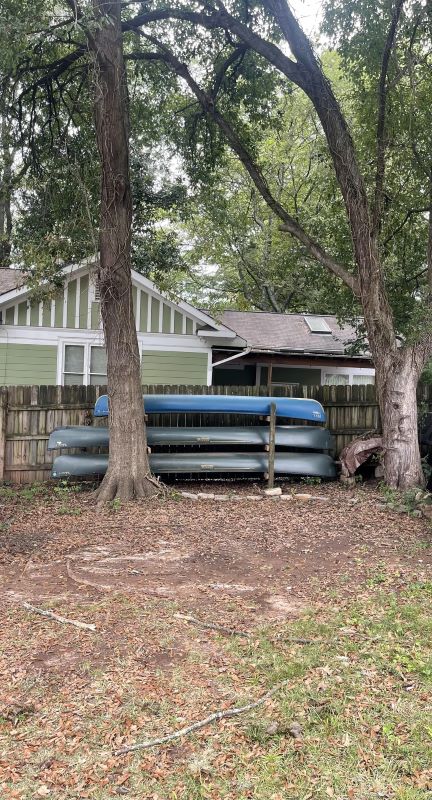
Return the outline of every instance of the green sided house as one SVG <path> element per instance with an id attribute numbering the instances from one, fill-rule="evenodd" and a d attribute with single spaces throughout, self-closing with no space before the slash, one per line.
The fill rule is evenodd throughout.
<path id="1" fill-rule="evenodd" d="M 0 269 L 0 385 L 72 385 L 102 385 L 106 383 L 106 356 L 101 326 L 99 297 L 94 263 L 88 262 L 64 268 L 64 287 L 55 299 L 37 303 L 31 303 L 29 290 L 18 270 Z M 216 344 L 226 347 L 232 342 L 245 344 L 232 330 L 185 302 L 174 302 L 160 292 L 152 282 L 133 270 L 133 299 L 140 352 L 143 384 L 179 384 L 212 385 L 212 349 Z"/>

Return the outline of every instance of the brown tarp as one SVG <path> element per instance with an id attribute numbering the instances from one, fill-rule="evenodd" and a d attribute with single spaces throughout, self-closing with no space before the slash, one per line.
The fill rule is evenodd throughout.
<path id="1" fill-rule="evenodd" d="M 345 447 L 340 454 L 340 460 L 342 468 L 342 475 L 348 477 L 354 475 L 356 471 L 373 453 L 382 452 L 382 437 L 374 437 L 372 438 L 364 438 L 355 440 Z"/>

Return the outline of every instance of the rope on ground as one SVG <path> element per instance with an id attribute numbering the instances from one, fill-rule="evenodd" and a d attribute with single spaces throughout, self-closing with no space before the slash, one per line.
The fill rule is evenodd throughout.
<path id="1" fill-rule="evenodd" d="M 225 719 L 231 718 L 255 709 L 264 704 L 278 692 L 288 684 L 289 680 L 287 679 L 274 686 L 259 699 L 242 706 L 216 712 L 203 719 L 181 729 L 161 737 L 127 746 L 114 751 L 114 755 L 122 755 L 140 750 L 147 749 L 161 745 L 187 735 L 212 723 Z"/>

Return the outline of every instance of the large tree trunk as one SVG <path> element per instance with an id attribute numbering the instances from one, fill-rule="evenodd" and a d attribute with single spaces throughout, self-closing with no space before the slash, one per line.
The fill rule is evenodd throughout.
<path id="1" fill-rule="evenodd" d="M 424 485 L 424 477 L 421 465 L 418 434 L 418 421 L 416 389 L 425 360 L 424 351 L 408 347 L 399 351 L 394 359 L 389 360 L 379 355 L 375 355 L 375 362 L 377 382 L 377 390 L 382 423 L 384 455 L 384 477 L 387 484 L 393 488 L 405 489 Z"/>
<path id="2" fill-rule="evenodd" d="M 119 1 L 92 0 L 99 25 L 89 40 L 94 56 L 94 109 L 96 133 L 101 165 L 100 265 L 99 272 L 101 309 L 107 353 L 107 379 L 108 385 L 110 441 L 108 471 L 98 491 L 98 501 L 106 501 L 118 497 L 123 500 L 150 495 L 156 490 L 151 480 L 147 452 L 144 411 L 141 386 L 140 361 L 132 299 L 131 264 L 131 237 L 132 209 L 129 167 L 129 123 L 126 78 L 122 46 L 121 23 L 121 5 Z"/>
<path id="3" fill-rule="evenodd" d="M 5 110 L 1 108 L 0 115 L 0 145 L 1 149 L 0 158 L 0 268 L 10 268 L 11 256 L 12 216 L 11 208 L 12 202 L 12 168 L 13 158 L 11 150 L 8 124 Z"/>

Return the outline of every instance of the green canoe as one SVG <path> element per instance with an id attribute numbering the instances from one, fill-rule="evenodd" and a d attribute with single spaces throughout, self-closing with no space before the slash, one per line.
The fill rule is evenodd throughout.
<path id="1" fill-rule="evenodd" d="M 265 446 L 269 441 L 269 426 L 229 427 L 147 427 L 147 437 L 149 446 L 186 445 L 214 445 Z M 48 450 L 75 448 L 109 447 L 109 432 L 107 427 L 69 426 L 55 429 L 49 437 Z M 332 437 L 327 428 L 312 426 L 276 426 L 276 445 L 280 446 L 318 451 L 332 449 Z"/>
<path id="2" fill-rule="evenodd" d="M 224 473 L 266 473 L 268 469 L 268 455 L 264 453 L 215 453 L 196 452 L 192 453 L 175 453 L 153 454 L 150 457 L 151 470 L 156 474 L 201 473 L 217 472 Z M 279 474 L 332 479 L 336 477 L 336 469 L 334 461 L 329 455 L 321 453 L 277 453 L 275 457 L 275 473 Z M 56 457 L 53 464 L 52 477 L 57 478 L 101 476 L 106 472 L 108 464 L 108 455 L 97 455 L 83 454 L 81 455 L 61 455 Z"/>

